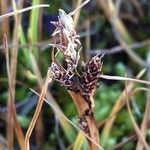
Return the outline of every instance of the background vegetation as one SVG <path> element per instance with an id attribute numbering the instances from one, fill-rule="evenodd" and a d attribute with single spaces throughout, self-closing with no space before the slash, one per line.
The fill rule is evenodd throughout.
<path id="1" fill-rule="evenodd" d="M 1 15 L 27 7 L 39 4 L 49 4 L 51 7 L 36 9 L 6 18 L 0 18 L 0 85 L 0 149 L 19 149 L 21 146 L 21 140 L 25 134 L 32 119 L 38 99 L 38 96 L 29 89 L 31 88 L 40 93 L 46 76 L 47 71 L 51 63 L 51 53 L 52 47 L 48 46 L 51 41 L 51 35 L 55 28 L 49 21 L 57 20 L 59 7 L 68 13 L 74 10 L 83 0 L 60 0 L 31 0 L 33 1 L 25 0 L 18 1 L 0 0 L 0 13 Z M 103 64 L 102 73 L 115 76 L 126 76 L 134 79 L 140 71 L 145 68 L 147 70 L 140 78 L 148 81 L 150 78 L 150 53 L 149 49 L 150 39 L 150 0 L 92 0 L 79 12 L 75 16 L 76 29 L 81 38 L 83 48 L 81 54 L 81 60 L 88 61 L 90 57 L 105 51 L 105 56 L 103 59 Z M 149 127 L 150 121 L 149 115 L 150 111 L 150 97 L 149 92 L 145 92 L 149 87 L 143 84 L 128 82 L 126 86 L 130 94 L 129 98 L 133 116 L 136 122 L 132 121 L 132 116 L 126 106 L 127 99 L 125 95 L 125 82 L 113 80 L 101 80 L 100 86 L 95 95 L 95 117 L 98 123 L 100 134 L 100 140 L 101 146 L 105 149 L 142 150 L 144 144 L 145 148 L 150 142 L 150 131 Z M 49 149 L 87 149 L 87 145 L 82 135 L 61 116 L 59 116 L 57 111 L 52 110 L 48 104 L 44 103 L 42 110 L 39 116 L 30 140 L 31 150 L 38 149 L 46 150 Z M 66 90 L 54 81 L 48 88 L 47 99 L 51 102 L 56 102 L 63 112 L 74 124 L 78 125 L 78 118 L 77 111 L 72 100 Z M 4 44 L 4 33 L 7 37 L 10 63 L 5 59 L 6 47 Z M 59 58 L 61 62 L 62 57 L 60 54 Z M 7 61 L 9 66 L 10 70 L 7 67 Z M 137 125 L 141 130 L 137 130 Z M 12 118 L 16 118 L 15 122 Z"/>

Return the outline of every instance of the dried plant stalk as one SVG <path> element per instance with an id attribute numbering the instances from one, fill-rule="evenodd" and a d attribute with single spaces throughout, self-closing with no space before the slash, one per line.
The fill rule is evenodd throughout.
<path id="1" fill-rule="evenodd" d="M 126 83 L 125 85 L 125 92 L 127 96 L 127 101 L 126 99 L 127 104 L 127 108 L 129 113 L 130 118 L 134 127 L 134 128 L 139 140 L 147 150 L 149 150 L 150 148 L 148 144 L 145 140 L 144 136 L 143 136 L 141 131 L 138 126 L 134 118 L 130 107 L 128 93 L 126 86 Z"/>
<path id="2" fill-rule="evenodd" d="M 126 97 L 125 88 L 122 93 L 120 95 L 112 109 L 111 114 L 110 112 L 110 116 L 113 116 L 109 118 L 106 122 L 101 133 L 103 134 L 101 134 L 103 141 L 103 145 L 107 144 L 107 142 L 106 142 L 108 138 L 113 125 L 117 115 L 116 111 L 117 113 L 126 103 Z M 126 88 L 128 91 L 128 92 L 132 91 L 134 87 L 134 83 L 129 83 Z M 140 71 L 136 77 L 136 79 L 140 79 L 143 75 L 145 71 L 145 69 L 141 71 Z M 100 127 L 100 124 L 99 125 Z"/>
<path id="3" fill-rule="evenodd" d="M 25 148 L 26 150 L 30 150 L 29 141 L 31 134 L 35 125 L 39 115 L 41 111 L 42 106 L 44 101 L 44 97 L 45 97 L 49 81 L 49 77 L 47 76 L 45 83 L 42 90 L 41 94 L 39 98 L 35 112 L 31 122 L 27 131 L 25 138 Z"/>
<path id="4" fill-rule="evenodd" d="M 93 113 L 94 101 L 93 96 L 94 94 L 100 77 L 102 64 L 101 59 L 103 55 L 98 55 L 92 58 L 91 59 L 88 63 L 82 65 L 82 71 L 80 76 L 78 72 L 77 67 L 80 57 L 79 53 L 82 48 L 79 38 L 79 34 L 78 36 L 74 28 L 74 23 L 72 17 L 72 12 L 66 15 L 65 11 L 64 11 L 60 9 L 59 12 L 58 21 L 56 22 L 52 22 L 56 27 L 56 28 L 53 34 L 52 33 L 54 43 L 49 45 L 51 45 L 57 49 L 57 52 L 55 56 L 54 54 L 54 50 L 52 54 L 52 59 L 53 61 L 50 68 L 49 67 L 50 76 L 55 80 L 59 82 L 62 86 L 66 87 L 74 102 L 76 106 L 79 116 L 80 122 L 79 120 L 80 126 L 80 128 L 92 139 L 97 143 L 99 143 L 99 133 L 95 119 Z M 65 65 L 63 65 L 59 62 L 57 61 L 56 57 L 58 53 L 59 52 L 60 52 L 64 55 L 64 59 Z M 94 150 L 99 149 L 97 145 L 95 143 L 88 139 L 89 147 L 89 149 Z"/>
<path id="5" fill-rule="evenodd" d="M 88 110 L 90 111 L 89 105 L 86 103 L 82 96 L 78 93 L 72 92 L 73 91 L 68 91 L 72 98 L 75 104 L 78 111 L 79 116 L 80 120 L 80 128 L 86 133 L 97 143 L 99 143 L 99 134 L 97 126 L 97 124 L 93 115 L 93 113 L 89 113 Z M 89 149 L 93 150 L 100 149 L 90 140 L 88 140 L 89 145 Z"/>
<path id="6" fill-rule="evenodd" d="M 8 108 L 9 108 L 7 121 L 8 121 L 7 135 L 8 141 L 8 150 L 14 149 L 13 148 L 13 135 L 14 137 L 13 129 L 15 129 L 16 135 L 21 149 L 23 150 L 24 148 L 24 136 L 21 128 L 17 120 L 17 114 L 16 112 L 14 103 L 15 99 L 15 92 L 16 76 L 16 72 L 17 60 L 18 50 L 17 46 L 12 49 L 13 52 L 11 56 L 11 66 L 9 66 L 9 54 L 7 40 L 6 34 L 4 37 L 4 43 L 6 54 L 7 70 L 9 85 L 9 91 L 8 104 Z M 15 18 L 14 34 L 13 36 L 14 38 L 13 43 L 17 43 L 18 42 L 17 37 L 18 39 L 18 28 L 20 21 L 20 17 L 16 15 Z M 15 6 L 15 1 L 14 4 Z M 21 4 L 20 7 L 22 6 Z"/>
<path id="7" fill-rule="evenodd" d="M 17 114 L 15 108 L 13 99 L 12 86 L 12 80 L 9 63 L 9 53 L 8 49 L 7 38 L 5 34 L 4 36 L 4 42 L 5 48 L 6 62 L 8 78 L 9 95 L 8 104 L 8 119 L 7 117 L 8 124 L 7 122 L 8 127 L 7 128 L 8 135 L 7 139 L 8 137 L 7 149 L 13 149 L 13 138 L 14 132 L 13 134 L 13 129 L 14 127 L 18 140 L 21 150 L 24 150 L 24 136 L 20 126 L 17 120 Z"/>

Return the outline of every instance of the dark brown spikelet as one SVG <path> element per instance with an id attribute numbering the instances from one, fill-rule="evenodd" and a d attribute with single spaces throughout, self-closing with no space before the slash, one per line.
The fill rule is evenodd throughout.
<path id="1" fill-rule="evenodd" d="M 83 96 L 85 100 L 89 103 L 91 103 L 90 96 L 91 98 L 94 94 L 97 86 L 97 84 L 99 81 L 100 76 L 101 72 L 102 64 L 101 57 L 102 59 L 103 55 L 99 56 L 99 55 L 92 57 L 90 61 L 84 66 L 84 69 L 80 78 L 82 96 Z"/>
<path id="2" fill-rule="evenodd" d="M 65 69 L 64 71 L 64 68 L 57 62 L 54 63 L 53 61 L 52 64 L 50 68 L 49 67 L 51 74 L 52 78 L 60 83 L 60 85 L 65 87 L 69 90 L 76 92 L 79 92 L 78 83 L 77 77 L 75 75 L 73 76 L 69 76 L 69 73 L 68 75 Z"/>

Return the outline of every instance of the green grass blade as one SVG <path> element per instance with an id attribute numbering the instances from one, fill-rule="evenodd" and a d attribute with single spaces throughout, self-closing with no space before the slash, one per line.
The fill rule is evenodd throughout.
<path id="1" fill-rule="evenodd" d="M 22 50 L 24 57 L 23 61 L 24 59 L 24 64 L 30 69 L 32 69 L 32 67 L 29 55 L 29 49 L 24 47 L 23 46 Z M 24 32 L 21 25 L 20 27 L 19 25 L 19 40 L 21 44 L 22 45 L 23 45 L 27 44 L 26 38 Z"/>
<path id="2" fill-rule="evenodd" d="M 73 150 L 81 150 L 81 149 L 83 146 L 85 142 L 85 137 L 82 132 L 79 132 L 79 133 L 75 141 L 73 148 Z"/>
<path id="3" fill-rule="evenodd" d="M 29 25 L 28 36 L 29 39 L 32 44 L 36 43 L 38 40 L 38 23 L 39 9 L 32 9 L 30 17 L 30 21 Z M 32 51 L 37 61 L 38 57 L 38 49 L 34 47 L 33 47 Z M 37 5 L 40 3 L 40 0 L 33 0 L 32 2 L 32 6 Z"/>
<path id="4" fill-rule="evenodd" d="M 64 132 L 66 137 L 70 143 L 74 142 L 76 135 L 75 131 L 74 130 L 70 124 L 63 118 L 59 117 L 59 120 Z"/>

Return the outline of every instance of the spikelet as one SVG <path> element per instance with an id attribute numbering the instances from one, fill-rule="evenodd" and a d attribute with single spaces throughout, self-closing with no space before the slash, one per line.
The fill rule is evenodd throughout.
<path id="1" fill-rule="evenodd" d="M 84 66 L 82 74 L 80 78 L 80 84 L 82 88 L 81 93 L 84 98 L 88 103 L 94 107 L 93 97 L 97 86 L 97 84 L 99 81 L 101 72 L 102 64 L 101 57 L 102 59 L 103 55 L 99 56 L 99 55 L 92 57 L 90 61 Z"/>
<path id="2" fill-rule="evenodd" d="M 57 62 L 54 63 L 53 61 L 50 68 L 49 68 L 51 75 L 52 78 L 60 83 L 60 85 L 65 87 L 69 90 L 76 92 L 76 93 L 80 91 L 78 87 L 77 81 L 75 75 L 70 77 L 69 74 L 67 74 L 65 69 Z"/>
<path id="3" fill-rule="evenodd" d="M 79 35 L 77 35 L 75 30 L 74 27 L 74 23 L 71 15 L 65 13 L 67 12 L 63 11 L 65 10 L 59 9 L 59 13 L 58 20 L 57 22 L 52 22 L 56 27 L 56 28 L 53 34 L 52 33 L 54 44 L 55 42 L 54 46 L 58 49 L 64 54 L 65 60 L 67 63 L 67 73 L 69 73 L 71 72 L 73 75 L 74 73 L 78 63 L 79 57 L 79 53 L 78 55 L 77 49 L 80 44 Z"/>

